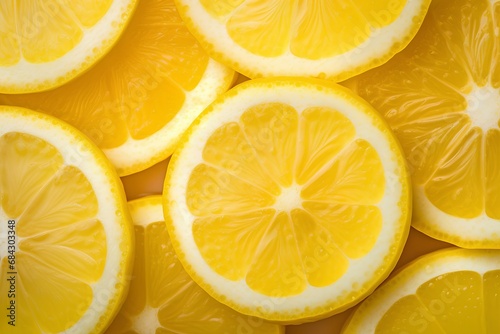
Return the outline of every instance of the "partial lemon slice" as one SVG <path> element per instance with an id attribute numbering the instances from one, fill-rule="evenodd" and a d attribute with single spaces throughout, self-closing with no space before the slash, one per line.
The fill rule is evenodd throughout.
<path id="1" fill-rule="evenodd" d="M 411 263 L 386 282 L 362 303 L 346 324 L 342 332 L 344 334 L 399 334 L 403 333 L 414 334 L 420 333 L 433 334 L 464 334 L 475 333 L 479 334 L 500 333 L 500 323 L 497 318 L 500 313 L 500 250 L 469 250 L 452 248 L 439 251 L 425 255 Z"/>
<path id="2" fill-rule="evenodd" d="M 120 40 L 107 56 L 88 72 L 79 78 L 57 89 L 45 93 L 16 95 L 0 95 L 0 103 L 27 107 L 54 115 L 77 127 L 93 140 L 101 148 L 116 167 L 120 176 L 135 173 L 166 159 L 172 152 L 180 136 L 205 107 L 230 87 L 234 76 L 234 72 L 210 59 L 187 30 L 178 15 L 172 0 L 141 0 L 129 25 Z"/>
<path id="3" fill-rule="evenodd" d="M 66 0 L 34 0 L 30 1 L 3 1 L 0 5 L 0 93 L 26 93 L 51 89 L 69 81 L 88 69 L 110 50 L 122 33 L 136 6 L 137 0 L 70 1 Z"/>
<path id="4" fill-rule="evenodd" d="M 500 1 L 480 0 L 461 0 L 455 1 L 437 0 L 432 3 L 427 17 L 419 33 L 408 47 L 385 65 L 354 78 L 345 83 L 372 104 L 383 114 L 401 142 L 411 169 L 415 201 L 413 225 L 430 236 L 464 247 L 477 248 L 500 248 L 500 52 L 500 39 L 498 33 L 500 25 Z"/>
<path id="5" fill-rule="evenodd" d="M 272 0 L 268 1 L 258 0 L 175 0 L 181 14 L 191 31 L 213 57 L 251 78 L 273 76 L 312 76 L 338 80 L 342 80 L 383 63 L 406 46 L 416 33 L 426 13 L 430 0 L 388 0 L 376 1 L 368 0 L 354 1 L 342 0 L 292 1 Z"/>
<path id="6" fill-rule="evenodd" d="M 0 333 L 38 334 L 47 333 L 101 333 L 109 324 L 124 301 L 132 268 L 133 232 L 121 183 L 114 170 L 100 150 L 77 130 L 55 118 L 21 108 L 0 106 L 0 288 L 2 315 Z"/>
<path id="7" fill-rule="evenodd" d="M 211 297 L 193 281 L 183 268 L 174 251 L 168 235 L 163 216 L 161 195 L 139 198 L 129 202 L 129 208 L 135 225 L 136 249 L 134 271 L 129 294 L 122 309 L 106 332 L 108 334 L 162 333 L 193 334 L 245 333 L 272 334 L 284 333 L 284 326 L 268 323 L 260 319 L 243 315 L 218 302 Z"/>
<path id="8" fill-rule="evenodd" d="M 371 292 L 392 270 L 400 254 L 408 233 L 410 211 L 409 180 L 400 147 L 385 123 L 369 105 L 346 89 L 327 81 L 308 79 L 257 79 L 240 84 L 212 104 L 186 133 L 170 162 L 164 188 L 166 222 L 175 248 L 181 261 L 194 279 L 215 298 L 243 313 L 277 321 L 294 322 L 322 318 L 351 306 Z"/>

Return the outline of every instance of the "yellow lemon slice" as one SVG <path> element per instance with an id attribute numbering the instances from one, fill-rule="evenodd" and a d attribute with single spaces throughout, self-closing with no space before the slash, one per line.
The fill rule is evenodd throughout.
<path id="1" fill-rule="evenodd" d="M 500 332 L 500 323 L 497 318 L 500 313 L 500 250 L 469 250 L 452 248 L 439 251 L 425 255 L 411 263 L 386 282 L 362 303 L 356 310 L 343 329 L 342 334 L 389 334 L 402 333 L 415 334 L 419 333 L 434 334 L 467 334 L 472 333 L 483 334 Z"/>
<path id="2" fill-rule="evenodd" d="M 311 76 L 342 80 L 373 67 L 382 64 L 407 45 L 419 29 L 431 0 L 385 0 L 379 1 L 363 0 L 359 1 L 335 0 L 300 1 L 264 0 L 175 0 L 181 15 L 192 32 L 213 57 L 251 78 L 266 76 Z"/>
<path id="3" fill-rule="evenodd" d="M 127 208 L 122 186 L 113 168 L 99 149 L 77 130 L 55 118 L 21 108 L 0 106 L 0 288 L 2 315 L 0 333 L 38 334 L 47 333 L 101 333 L 109 324 L 124 301 L 132 268 L 133 230 Z"/>
<path id="4" fill-rule="evenodd" d="M 23 93 L 47 90 L 64 84 L 87 70 L 111 49 L 122 33 L 136 5 L 137 0 L 113 0 L 91 1 L 47 0 L 13 1 L 7 0 L 0 3 L 0 93 Z"/>
<path id="5" fill-rule="evenodd" d="M 478 248 L 500 248 L 500 56 L 499 49 L 500 1 L 482 0 L 478 1 L 464 0 L 453 1 L 437 0 L 432 3 L 427 17 L 419 33 L 408 47 L 385 65 L 354 78 L 345 83 L 372 104 L 384 115 L 403 146 L 412 174 L 415 204 L 413 226 L 431 236 L 463 247 Z"/>
<path id="6" fill-rule="evenodd" d="M 260 319 L 240 314 L 213 299 L 190 278 L 178 260 L 169 238 L 163 216 L 162 203 L 162 197 L 158 195 L 137 199 L 129 202 L 129 207 L 135 227 L 136 248 L 133 277 L 129 294 L 122 309 L 106 332 L 107 334 L 130 333 L 174 333 L 178 334 L 235 333 L 277 334 L 285 332 L 283 326 L 268 323 Z"/>
<path id="7" fill-rule="evenodd" d="M 120 176 L 135 173 L 166 159 L 172 152 L 180 136 L 205 107 L 230 87 L 235 72 L 209 58 L 183 24 L 176 10 L 172 0 L 141 0 L 129 25 L 119 41 L 109 54 L 87 73 L 66 85 L 52 91 L 34 94 L 0 95 L 0 103 L 21 106 L 49 113 L 70 123 L 85 133 L 102 149 L 115 166 Z"/>
<path id="8" fill-rule="evenodd" d="M 195 122 L 183 138 L 169 165 L 164 188 L 165 217 L 174 248 L 189 274 L 215 298 L 243 313 L 277 321 L 294 322 L 316 319 L 338 312 L 354 304 L 371 292 L 392 270 L 400 254 L 409 230 L 410 200 L 407 170 L 399 145 L 382 119 L 369 105 L 346 89 L 330 82 L 314 79 L 284 79 L 258 79 L 240 84 L 213 103 Z"/>

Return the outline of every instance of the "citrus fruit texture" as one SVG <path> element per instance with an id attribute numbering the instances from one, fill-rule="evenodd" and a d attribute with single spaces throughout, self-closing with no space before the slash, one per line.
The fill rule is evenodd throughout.
<path id="1" fill-rule="evenodd" d="M 133 277 L 129 294 L 122 309 L 106 332 L 108 334 L 129 333 L 127 334 L 140 333 L 151 334 L 158 333 L 195 334 L 244 333 L 275 334 L 284 333 L 284 328 L 279 325 L 268 323 L 263 320 L 243 315 L 216 301 L 197 285 L 184 270 L 173 249 L 169 238 L 163 216 L 162 201 L 161 195 L 140 198 L 129 202 L 129 207 L 134 224 L 136 239 L 136 248 Z"/>
<path id="2" fill-rule="evenodd" d="M 330 82 L 310 79 L 257 79 L 240 84 L 216 100 L 196 121 L 181 140 L 178 149 L 170 161 L 164 188 L 164 203 L 165 217 L 174 248 L 189 274 L 212 296 L 242 313 L 289 323 L 321 318 L 348 308 L 370 293 L 389 273 L 396 263 L 408 233 L 410 210 L 409 182 L 405 164 L 399 145 L 382 119 L 369 105 L 346 89 Z"/>
<path id="3" fill-rule="evenodd" d="M 37 334 L 48 333 L 101 333 L 108 326 L 125 299 L 133 261 L 133 231 L 121 183 L 113 168 L 100 150 L 81 133 L 72 127 L 53 117 L 21 108 L 1 106 L 0 111 L 0 282 L 1 307 L 3 314 L 0 329 L 1 333 Z"/>
<path id="4" fill-rule="evenodd" d="M 497 317 L 500 312 L 500 250 L 473 250 L 450 248 L 425 255 L 411 263 L 386 282 L 362 303 L 342 330 L 342 334 L 369 333 L 390 334 L 394 333 L 463 334 L 475 333 L 482 334 L 500 332 L 500 324 Z"/>
<path id="5" fill-rule="evenodd" d="M 481 0 L 477 1 L 466 0 L 452 1 L 437 0 L 432 3 L 425 21 L 418 34 L 408 47 L 386 64 L 349 80 L 345 84 L 373 105 L 386 119 L 402 144 L 412 175 L 414 194 L 414 213 L 413 226 L 431 236 L 463 247 L 478 248 L 500 248 L 500 242 L 500 85 L 500 40 L 498 32 L 500 21 L 500 1 Z"/>
<path id="6" fill-rule="evenodd" d="M 93 1 L 85 0 L 69 1 L 45 0 L 17 1 L 7 0 L 0 3 L 0 93 L 24 93 L 48 90 L 68 82 L 90 68 L 111 49 L 123 32 L 136 6 L 137 0 L 113 0 Z"/>
<path id="7" fill-rule="evenodd" d="M 256 0 L 175 0 L 178 8 L 188 27 L 214 59 L 218 60 L 251 78 L 273 76 L 312 76 L 338 80 L 342 80 L 381 64 L 405 47 L 420 27 L 431 0 L 393 0 L 373 1 L 367 0 L 355 1 L 335 0 L 304 1 Z"/>
<path id="8" fill-rule="evenodd" d="M 22 106 L 48 113 L 64 120 L 81 130 L 101 148 L 116 168 L 120 176 L 133 174 L 166 159 L 173 151 L 179 137 L 196 117 L 219 94 L 228 89 L 233 80 L 234 72 L 209 58 L 185 27 L 178 14 L 172 0 L 141 0 L 128 27 L 115 47 L 92 69 L 77 79 L 57 89 L 41 93 L 13 95 L 0 95 L 0 103 Z"/>

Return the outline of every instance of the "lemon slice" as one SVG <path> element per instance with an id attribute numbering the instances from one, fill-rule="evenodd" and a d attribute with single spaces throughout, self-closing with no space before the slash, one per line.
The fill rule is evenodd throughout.
<path id="1" fill-rule="evenodd" d="M 251 78 L 266 76 L 312 76 L 340 80 L 344 79 L 383 63 L 406 46 L 416 33 L 426 13 L 430 0 L 390 0 L 376 1 L 367 0 L 357 1 L 335 0 L 302 1 L 260 0 L 175 0 L 181 15 L 192 32 L 213 57 Z"/>
<path id="2" fill-rule="evenodd" d="M 124 301 L 132 265 L 133 231 L 121 184 L 114 170 L 100 150 L 77 130 L 55 118 L 22 108 L 1 106 L 0 111 L 0 285 L 2 316 L 0 333 L 101 333 L 109 324 Z"/>
<path id="3" fill-rule="evenodd" d="M 106 332 L 107 334 L 122 333 L 163 333 L 190 334 L 221 333 L 244 333 L 275 334 L 284 333 L 284 326 L 268 323 L 260 319 L 243 315 L 216 301 L 211 297 L 193 281 L 183 268 L 174 251 L 168 235 L 163 216 L 161 195 L 140 198 L 129 202 L 129 207 L 135 227 L 136 247 L 134 271 L 129 294 L 120 312 Z"/>
<path id="4" fill-rule="evenodd" d="M 361 303 L 343 329 L 342 334 L 366 333 L 383 334 L 403 333 L 414 334 L 418 333 L 435 334 L 467 334 L 472 333 L 483 334 L 500 332 L 500 323 L 497 318 L 500 313 L 500 250 L 470 250 L 453 248 L 439 251 L 425 255 L 411 263 L 386 282 L 362 303 Z"/>
<path id="5" fill-rule="evenodd" d="M 109 54 L 87 73 L 75 80 L 55 90 L 36 94 L 0 95 L 0 103 L 25 107 L 51 114 L 66 121 L 81 130 L 103 150 L 115 166 L 120 176 L 136 173 L 164 160 L 172 153 L 179 137 L 206 106 L 230 87 L 235 72 L 209 58 L 183 24 L 176 10 L 172 0 L 141 0 L 129 25 L 119 41 Z"/>
<path id="6" fill-rule="evenodd" d="M 500 60 L 498 31 L 500 22 L 500 1 L 481 0 L 477 1 L 461 0 L 452 2 L 437 0 L 431 4 L 427 18 L 418 34 L 409 46 L 385 65 L 354 78 L 345 83 L 372 104 L 384 115 L 403 146 L 412 174 L 415 204 L 413 225 L 418 229 L 435 238 L 468 248 L 500 248 Z"/>
<path id="7" fill-rule="evenodd" d="M 51 89 L 69 81 L 88 69 L 110 50 L 122 33 L 136 5 L 137 0 L 70 1 L 42 0 L 33 0 L 29 1 L 2 1 L 0 8 L 0 93 L 26 93 Z"/>
<path id="8" fill-rule="evenodd" d="M 330 82 L 314 79 L 284 79 L 258 79 L 240 84 L 212 104 L 186 133 L 170 162 L 164 186 L 165 217 L 173 245 L 181 261 L 195 281 L 217 299 L 242 313 L 289 323 L 322 318 L 350 307 L 372 291 L 391 271 L 400 254 L 409 230 L 410 202 L 407 171 L 397 142 L 384 122 L 369 105 L 346 89 Z"/>

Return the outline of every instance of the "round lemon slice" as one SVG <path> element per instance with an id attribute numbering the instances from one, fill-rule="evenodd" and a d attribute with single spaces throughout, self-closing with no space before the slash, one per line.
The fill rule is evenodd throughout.
<path id="1" fill-rule="evenodd" d="M 445 334 L 474 333 L 483 334 L 500 332 L 500 323 L 497 318 L 500 313 L 500 250 L 470 250 L 453 248 L 439 251 L 425 255 L 406 266 L 361 303 L 343 329 L 341 334 L 395 334 L 408 333 Z"/>
<path id="2" fill-rule="evenodd" d="M 220 303 L 211 297 L 191 279 L 178 260 L 169 238 L 163 216 L 161 195 L 140 198 L 129 202 L 129 208 L 135 226 L 136 248 L 133 277 L 129 293 L 124 305 L 112 324 L 107 330 L 106 334 L 131 333 L 165 333 L 188 334 L 224 333 L 275 334 L 284 333 L 284 327 L 276 324 L 269 323 L 257 318 L 243 315 Z"/>
<path id="3" fill-rule="evenodd" d="M 67 0 L 34 0 L 30 1 L 2 1 L 0 8 L 0 93 L 23 93 L 47 90 L 64 84 L 87 70 L 108 52 L 119 38 L 131 17 L 137 2 L 132 0 L 73 1 Z"/>
<path id="4" fill-rule="evenodd" d="M 383 63 L 406 46 L 416 33 L 422 22 L 431 0 L 360 0 L 354 1 L 340 0 L 292 1 L 272 0 L 175 0 L 181 15 L 192 32 L 213 57 L 251 78 L 266 76 L 312 76 L 338 80 L 347 78 Z"/>
<path id="5" fill-rule="evenodd" d="M 77 130 L 58 119 L 22 108 L 0 106 L 0 288 L 2 316 L 0 323 L 0 332 L 16 334 L 71 333 L 102 333 L 117 313 L 125 298 L 132 268 L 133 252 L 133 231 L 121 183 L 113 168 L 99 149 Z"/>
<path id="6" fill-rule="evenodd" d="M 461 0 L 455 1 L 437 0 L 432 2 L 426 19 L 417 35 L 407 48 L 384 65 L 344 82 L 374 106 L 384 116 L 402 144 L 412 175 L 414 194 L 414 213 L 413 226 L 432 237 L 466 248 L 500 248 L 500 57 L 499 48 L 500 0 Z"/>
<path id="7" fill-rule="evenodd" d="M 170 161 L 164 187 L 164 203 L 165 217 L 174 248 L 189 274 L 212 296 L 242 313 L 289 323 L 322 318 L 351 306 L 367 295 L 385 278 L 395 265 L 408 234 L 410 210 L 409 179 L 399 145 L 382 119 L 369 105 L 346 89 L 327 81 L 308 79 L 284 79 L 258 79 L 240 84 L 217 100 L 199 117 L 181 140 L 178 149 Z"/>
<path id="8" fill-rule="evenodd" d="M 232 83 L 235 72 L 209 58 L 195 39 L 187 30 L 177 12 L 173 0 L 141 0 L 127 28 L 114 48 L 92 69 L 72 82 L 51 91 L 31 94 L 0 95 L 0 103 L 25 107 L 53 115 L 75 126 L 93 140 L 105 153 L 116 168 L 120 176 L 132 174 L 150 167 L 171 155 L 180 136 L 197 116 L 220 94 L 226 91 Z"/>

